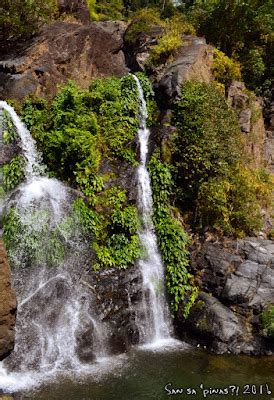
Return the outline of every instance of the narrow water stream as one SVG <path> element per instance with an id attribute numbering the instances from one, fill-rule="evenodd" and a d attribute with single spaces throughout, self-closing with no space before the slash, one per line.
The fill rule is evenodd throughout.
<path id="1" fill-rule="evenodd" d="M 146 257 L 139 261 L 143 279 L 143 300 L 142 315 L 140 316 L 138 325 L 141 329 L 143 344 L 155 346 L 160 346 L 165 342 L 171 338 L 171 325 L 168 307 L 165 295 L 164 267 L 157 244 L 157 239 L 152 221 L 153 209 L 152 191 L 149 174 L 146 165 L 147 161 L 150 131 L 146 126 L 146 122 L 148 115 L 146 104 L 142 87 L 137 77 L 133 75 L 137 85 L 139 98 L 139 126 L 138 135 L 140 150 L 140 164 L 137 171 L 138 183 L 138 206 L 142 224 L 139 234 L 141 243 L 145 250 Z"/>

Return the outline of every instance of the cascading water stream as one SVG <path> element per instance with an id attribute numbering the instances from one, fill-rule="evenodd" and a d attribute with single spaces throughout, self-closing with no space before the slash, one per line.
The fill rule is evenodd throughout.
<path id="1" fill-rule="evenodd" d="M 10 386 L 19 389 L 27 387 L 61 371 L 81 371 L 88 368 L 88 363 L 106 356 L 106 349 L 104 343 L 105 332 L 93 309 L 93 295 L 81 282 L 87 262 L 90 258 L 89 246 L 77 225 L 77 221 L 72 220 L 72 202 L 75 197 L 74 193 L 58 180 L 47 177 L 33 138 L 12 107 L 0 100 L 0 110 L 4 110 L 8 113 L 21 141 L 22 153 L 26 161 L 25 173 L 26 179 L 5 201 L 5 211 L 15 210 L 23 229 L 22 236 L 15 238 L 16 245 L 10 256 L 13 267 L 13 279 L 18 301 L 15 347 L 13 352 L 0 366 L 0 389 L 9 390 Z M 38 239 L 38 245 L 34 244 Z"/>
<path id="2" fill-rule="evenodd" d="M 146 126 L 146 122 L 148 115 L 143 91 L 139 80 L 134 74 L 133 76 L 137 84 L 139 100 L 139 126 L 138 135 L 140 150 L 140 164 L 137 171 L 138 189 L 138 207 L 142 222 L 142 226 L 139 232 L 139 236 L 141 243 L 147 254 L 145 258 L 139 261 L 143 279 L 143 293 L 142 311 L 140 314 L 138 323 L 141 333 L 143 343 L 159 346 L 167 339 L 171 339 L 171 325 L 168 307 L 165 296 L 164 267 L 157 244 L 157 240 L 152 219 L 153 211 L 153 205 L 151 185 L 149 174 L 146 166 L 147 160 L 150 131 Z"/>
<path id="3" fill-rule="evenodd" d="M 13 108 L 4 101 L 0 101 L 0 109 L 7 111 L 20 137 L 23 154 L 26 160 L 26 164 L 25 171 L 27 180 L 35 176 L 39 176 L 45 170 L 41 162 L 41 155 L 37 152 L 35 142 L 31 135 L 26 127 L 20 119 Z"/>

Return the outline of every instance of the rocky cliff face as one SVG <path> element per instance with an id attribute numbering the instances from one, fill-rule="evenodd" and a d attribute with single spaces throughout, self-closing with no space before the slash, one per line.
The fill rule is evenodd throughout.
<path id="1" fill-rule="evenodd" d="M 0 241 L 0 360 L 6 357 L 12 350 L 14 345 L 15 331 L 16 300 L 14 291 L 11 286 L 11 274 L 7 258 L 7 255 L 2 241 Z"/>
<path id="2" fill-rule="evenodd" d="M 258 98 L 257 98 L 247 90 L 243 82 L 232 82 L 228 90 L 228 102 L 236 111 L 238 115 L 240 127 L 243 134 L 246 149 L 252 158 L 254 166 L 258 168 L 262 167 L 264 164 L 264 146 L 266 134 L 264 123 L 262 101 Z"/>
<path id="3" fill-rule="evenodd" d="M 72 79 L 82 88 L 87 88 L 92 78 L 112 75 L 121 76 L 128 72 L 125 62 L 124 54 L 121 50 L 122 42 L 122 37 L 125 27 L 123 23 L 116 22 L 100 23 L 94 23 L 86 25 L 80 25 L 75 23 L 57 22 L 52 25 L 48 26 L 36 37 L 29 43 L 17 49 L 11 54 L 4 56 L 0 62 L 0 99 L 12 98 L 22 100 L 26 95 L 33 94 L 38 96 L 51 97 L 56 93 L 57 85 Z"/>
<path id="4" fill-rule="evenodd" d="M 259 317 L 265 308 L 273 303 L 274 295 L 274 241 L 252 238 L 247 238 L 242 240 L 236 241 L 226 239 L 221 242 L 212 239 L 203 243 L 199 250 L 197 245 L 192 247 L 192 271 L 200 282 L 203 289 L 199 296 L 199 300 L 193 308 L 187 321 L 178 320 L 177 327 L 180 335 L 188 336 L 197 343 L 201 343 L 217 353 L 230 352 L 236 354 L 241 352 L 249 354 L 270 354 L 274 351 L 273 342 L 265 336 Z"/>

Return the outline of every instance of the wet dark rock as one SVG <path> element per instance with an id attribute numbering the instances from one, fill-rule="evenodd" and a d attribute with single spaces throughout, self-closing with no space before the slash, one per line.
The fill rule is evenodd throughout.
<path id="1" fill-rule="evenodd" d="M 273 241 L 255 238 L 247 238 L 237 241 L 229 240 L 204 242 L 201 248 L 194 246 L 192 250 L 192 271 L 200 282 L 202 292 L 196 305 L 192 308 L 189 318 L 185 321 L 180 315 L 176 325 L 180 336 L 186 336 L 196 343 L 202 343 L 214 351 L 220 353 L 224 352 L 254 354 L 268 354 L 273 351 L 274 345 L 263 333 L 260 319 L 260 315 L 267 306 L 274 303 L 274 270 L 273 266 L 274 246 Z"/>
<path id="2" fill-rule="evenodd" d="M 94 329 L 95 328 L 90 325 L 90 321 L 86 321 L 87 323 L 85 327 L 83 327 L 76 337 L 77 345 L 77 354 L 81 362 L 91 362 L 95 360 L 96 358 L 94 351 L 95 346 L 94 345 Z"/>
<path id="3" fill-rule="evenodd" d="M 122 161 L 112 160 L 106 159 L 108 158 L 103 158 L 100 163 L 99 172 L 100 175 L 105 177 L 105 189 L 114 185 L 118 186 L 126 190 L 128 194 L 128 200 L 133 203 L 135 203 L 137 199 L 137 187 L 136 172 L 136 168 Z"/>
<path id="4" fill-rule="evenodd" d="M 99 271 L 95 274 L 85 277 L 93 287 L 96 294 L 96 309 L 102 321 L 106 323 L 108 334 L 108 346 L 110 352 L 116 354 L 127 351 L 133 345 L 139 343 L 139 330 L 136 321 L 136 309 L 142 298 L 142 280 L 140 272 L 136 266 L 127 270 L 112 269 Z"/>
<path id="5" fill-rule="evenodd" d="M 10 162 L 14 156 L 21 152 L 20 151 L 19 141 L 17 141 L 13 143 L 8 143 L 6 144 L 0 143 L 0 166 L 2 166 Z"/>
<path id="6" fill-rule="evenodd" d="M 0 360 L 1 360 L 8 356 L 13 349 L 14 345 L 15 335 L 15 322 L 17 305 L 16 300 L 15 294 L 12 288 L 11 283 L 11 274 L 6 252 L 2 241 L 0 241 Z"/>
<path id="7" fill-rule="evenodd" d="M 245 328 L 240 320 L 229 308 L 225 306 L 216 298 L 205 293 L 200 293 L 198 304 L 192 309 L 191 318 L 186 322 L 187 327 L 193 334 L 197 334 L 203 338 L 203 343 L 211 349 L 219 354 L 222 354 L 228 352 L 239 353 L 243 350 Z"/>

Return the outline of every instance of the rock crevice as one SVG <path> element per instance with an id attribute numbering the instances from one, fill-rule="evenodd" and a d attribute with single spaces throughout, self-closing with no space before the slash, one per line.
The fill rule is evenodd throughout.
<path id="1" fill-rule="evenodd" d="M 0 239 L 0 360 L 1 360 L 10 354 L 14 346 L 15 330 L 15 325 L 16 309 L 17 305 L 15 295 L 11 285 L 11 274 L 6 252 L 3 243 Z"/>

